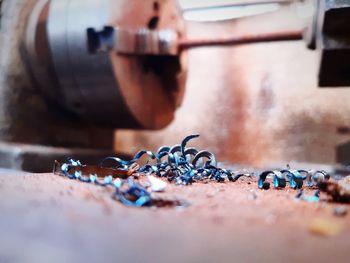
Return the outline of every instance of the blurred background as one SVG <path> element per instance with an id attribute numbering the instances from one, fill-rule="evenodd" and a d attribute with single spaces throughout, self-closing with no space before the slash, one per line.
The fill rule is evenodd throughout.
<path id="1" fill-rule="evenodd" d="M 213 151 L 221 162 L 262 167 L 281 163 L 302 162 L 325 164 L 349 163 L 350 149 L 350 106 L 347 102 L 350 97 L 349 33 L 347 28 L 350 4 L 345 1 L 282 0 L 268 1 L 264 0 L 246 1 L 235 0 L 205 1 L 188 0 L 131 2 L 124 0 L 115 1 L 21 0 L 1 0 L 0 48 L 0 167 L 34 171 L 49 171 L 54 160 L 75 157 L 91 163 L 104 156 L 118 153 L 131 155 L 140 149 L 157 150 L 159 146 L 179 143 L 187 135 L 197 133 L 202 136 L 195 142 L 197 147 Z M 295 41 L 256 41 L 260 43 L 188 46 L 191 41 L 215 41 L 263 36 L 275 32 L 280 33 L 297 32 Z"/>
<path id="2" fill-rule="evenodd" d="M 333 164 L 337 162 L 337 147 L 349 141 L 349 135 L 340 128 L 349 126 L 349 117 L 347 113 L 350 109 L 348 102 L 350 91 L 346 88 L 318 88 L 319 53 L 306 49 L 303 41 L 292 42 L 263 43 L 230 47 L 205 47 L 188 51 L 188 79 L 185 96 L 181 107 L 176 113 L 174 121 L 166 128 L 160 131 L 116 131 L 116 149 L 123 151 L 135 151 L 140 148 L 149 148 L 154 150 L 160 145 L 171 145 L 179 142 L 185 136 L 192 133 L 199 133 L 202 137 L 195 143 L 218 154 L 219 160 L 226 162 L 262 166 L 275 163 L 295 161 Z M 185 17 L 192 20 L 187 22 L 188 34 L 194 38 L 222 38 L 238 35 L 276 31 L 285 31 L 304 28 L 312 14 L 312 2 L 294 0 L 294 4 L 283 6 L 273 3 L 262 5 L 243 7 L 227 7 L 185 12 Z M 181 5 L 184 9 L 212 5 L 226 5 L 242 1 L 198 1 L 182 0 Z M 192 21 L 215 21 L 201 24 Z M 217 21 L 224 17 L 233 19 L 224 21 Z"/>

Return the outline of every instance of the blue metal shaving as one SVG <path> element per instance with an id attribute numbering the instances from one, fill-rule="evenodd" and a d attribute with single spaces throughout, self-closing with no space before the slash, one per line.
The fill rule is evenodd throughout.
<path id="1" fill-rule="evenodd" d="M 320 190 L 318 190 L 312 195 L 304 195 L 303 191 L 301 188 L 296 196 L 296 198 L 304 201 L 312 203 L 319 202 L 320 200 Z"/>
<path id="2" fill-rule="evenodd" d="M 93 183 L 100 186 L 105 187 L 110 186 L 115 188 L 115 191 L 112 197 L 127 206 L 143 207 L 141 206 L 152 206 L 152 200 L 150 192 L 148 192 L 146 188 L 135 182 L 131 176 L 127 179 L 127 183 L 119 178 L 115 179 L 111 176 L 105 176 L 102 180 L 96 175 L 83 176 L 80 171 L 75 171 L 72 173 L 70 173 L 69 168 L 70 166 L 77 167 L 82 166 L 79 161 L 69 159 L 67 163 L 62 164 L 61 171 L 65 177 L 74 180 L 78 180 L 82 182 L 89 183 Z M 121 165 L 125 166 L 125 162 L 122 160 Z M 141 156 L 144 154 L 140 154 L 137 156 Z"/>
<path id="3" fill-rule="evenodd" d="M 196 134 L 188 136 L 182 140 L 181 144 L 177 144 L 173 146 L 161 146 L 156 153 L 144 150 L 137 152 L 131 160 L 124 160 L 117 157 L 106 157 L 100 163 L 99 167 L 105 167 L 109 164 L 108 168 L 128 170 L 133 170 L 135 174 L 155 175 L 166 179 L 179 185 L 187 185 L 197 182 L 209 181 L 222 182 L 229 181 L 234 182 L 243 176 L 252 176 L 243 172 L 235 173 L 227 169 L 219 168 L 214 154 L 205 150 L 200 151 L 192 147 L 186 147 L 189 142 L 194 139 L 200 136 Z M 133 206 L 138 207 L 154 205 L 155 200 L 152 199 L 151 194 L 146 188 L 139 184 L 130 175 L 125 181 L 119 178 L 115 179 L 111 176 L 106 176 L 102 178 L 95 174 L 84 175 L 79 171 L 70 172 L 70 167 L 82 167 L 81 163 L 77 160 L 69 159 L 67 163 L 62 164 L 60 168 L 65 177 L 87 183 L 92 183 L 103 187 L 110 186 L 116 188 L 112 197 L 127 206 Z M 315 187 L 319 181 L 326 180 L 330 178 L 329 174 L 324 171 L 291 170 L 289 166 L 288 169 L 280 170 L 271 170 L 262 172 L 258 178 L 258 188 L 266 190 L 270 188 L 270 184 L 266 179 L 273 175 L 273 184 L 274 188 L 285 188 L 288 182 L 291 188 L 296 189 L 301 189 L 305 180 L 308 187 Z M 143 165 L 137 164 L 137 161 L 147 155 L 147 162 Z M 305 199 L 315 200 L 320 197 L 316 195 Z"/>
<path id="4" fill-rule="evenodd" d="M 245 174 L 240 174 L 237 178 L 232 171 L 217 167 L 217 162 L 214 154 L 208 151 L 199 151 L 194 148 L 185 148 L 189 141 L 199 137 L 198 134 L 188 136 L 179 144 L 172 146 L 161 146 L 155 154 L 149 151 L 140 151 L 129 161 L 120 159 L 115 157 L 106 157 L 101 163 L 102 166 L 106 161 L 111 160 L 114 162 L 113 168 L 127 168 L 140 159 L 143 155 L 147 154 L 149 158 L 147 163 L 139 168 L 136 172 L 140 173 L 144 173 L 147 175 L 154 174 L 160 177 L 163 177 L 178 184 L 187 185 L 192 183 L 206 180 L 210 180 L 218 182 L 223 182 L 226 180 L 235 181 Z M 151 160 L 156 162 L 152 165 L 148 164 Z M 206 159 L 206 163 L 202 161 Z"/>
<path id="5" fill-rule="evenodd" d="M 192 147 L 186 148 L 189 141 L 200 136 L 196 134 L 188 136 L 179 144 L 172 146 L 163 146 L 159 148 L 156 154 L 150 151 L 143 150 L 136 153 L 134 157 L 130 160 L 124 160 L 117 157 L 106 157 L 100 162 L 99 167 L 105 167 L 109 164 L 109 168 L 120 169 L 129 169 L 133 166 L 144 156 L 148 157 L 146 164 L 141 166 L 134 172 L 149 175 L 156 175 L 167 179 L 181 185 L 187 185 L 196 182 L 209 180 L 218 182 L 231 181 L 236 181 L 241 177 L 247 175 L 243 173 L 235 174 L 229 170 L 217 167 L 217 162 L 214 154 L 208 151 L 200 151 Z M 151 195 L 146 188 L 135 182 L 131 176 L 125 181 L 118 178 L 114 180 L 112 176 L 107 176 L 103 178 L 99 178 L 95 173 L 84 177 L 80 171 L 75 171 L 70 174 L 69 168 L 82 166 L 80 162 L 69 158 L 67 163 L 62 164 L 61 171 L 65 177 L 87 183 L 93 183 L 102 187 L 111 186 L 115 188 L 113 198 L 128 206 L 134 206 L 138 207 L 145 206 L 153 206 L 153 201 Z"/>
<path id="6" fill-rule="evenodd" d="M 318 182 L 330 179 L 330 175 L 326 172 L 322 170 L 313 171 L 299 170 L 285 169 L 283 170 L 274 170 L 266 171 L 262 172 L 259 176 L 258 183 L 258 188 L 266 190 L 270 188 L 270 183 L 266 181 L 267 177 L 272 174 L 273 178 L 273 182 L 274 188 L 285 188 L 287 185 L 287 181 L 292 189 L 301 189 L 303 186 L 305 180 L 308 187 L 316 187 Z"/>

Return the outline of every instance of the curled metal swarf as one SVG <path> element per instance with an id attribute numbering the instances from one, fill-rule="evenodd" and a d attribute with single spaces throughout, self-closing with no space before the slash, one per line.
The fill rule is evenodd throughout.
<path id="1" fill-rule="evenodd" d="M 82 165 L 78 160 L 69 159 L 65 164 L 55 163 L 54 172 L 73 180 L 77 180 L 87 183 L 91 183 L 105 187 L 115 187 L 113 198 L 128 206 L 135 206 L 137 207 L 154 205 L 151 193 L 142 185 L 134 181 L 134 177 L 143 174 L 147 176 L 152 175 L 165 178 L 168 180 L 177 184 L 186 185 L 198 182 L 213 181 L 221 183 L 227 181 L 235 182 L 240 178 L 244 176 L 250 177 L 252 175 L 242 172 L 236 172 L 218 167 L 216 158 L 214 154 L 206 150 L 199 150 L 194 147 L 186 147 L 189 141 L 199 137 L 197 134 L 188 136 L 179 144 L 171 146 L 163 146 L 158 149 L 156 153 L 150 151 L 142 150 L 136 153 L 132 159 L 126 160 L 116 157 L 107 157 L 102 160 L 98 166 L 94 167 Z M 261 172 L 258 177 L 258 188 L 266 190 L 270 188 L 270 183 L 267 179 L 272 176 L 274 188 L 284 188 L 289 184 L 292 189 L 302 189 L 304 180 L 309 187 L 317 185 L 321 181 L 327 180 L 331 177 L 327 172 L 320 170 L 307 171 L 305 170 L 293 170 L 288 165 L 287 169 L 281 170 L 269 170 Z M 145 155 L 147 158 L 146 163 L 142 165 L 138 163 Z"/>

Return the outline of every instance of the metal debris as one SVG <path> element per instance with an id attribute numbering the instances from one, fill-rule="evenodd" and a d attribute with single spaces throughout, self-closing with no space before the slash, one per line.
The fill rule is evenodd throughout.
<path id="1" fill-rule="evenodd" d="M 315 219 L 310 223 L 309 227 L 309 231 L 314 234 L 321 236 L 328 237 L 336 236 L 337 235 L 341 232 L 342 228 L 342 227 L 339 223 L 324 219 L 318 218 L 319 219 Z"/>
<path id="2" fill-rule="evenodd" d="M 320 198 L 320 191 L 318 190 L 312 195 L 305 195 L 302 189 L 301 188 L 296 196 L 297 199 L 312 203 L 317 202 L 319 202 Z"/>
<path id="3" fill-rule="evenodd" d="M 126 179 L 135 172 L 136 167 L 131 165 L 128 169 L 105 168 L 107 167 L 96 166 L 82 165 L 79 160 L 68 159 L 67 163 L 61 163 L 55 160 L 54 167 L 54 173 L 63 175 L 69 178 L 73 179 L 75 173 L 80 173 L 84 175 L 99 175 L 99 177 L 110 176 L 114 178 L 122 178 Z M 77 178 L 82 181 L 88 180 L 88 178 L 81 177 Z"/>
<path id="4" fill-rule="evenodd" d="M 115 188 L 115 192 L 113 198 L 128 206 L 134 206 L 138 207 L 147 206 L 177 206 L 185 203 L 184 202 L 168 200 L 153 199 L 150 192 L 161 192 L 166 188 L 167 183 L 155 177 L 156 176 L 165 178 L 178 184 L 188 185 L 194 182 L 213 180 L 217 182 L 224 182 L 225 180 L 236 181 L 243 176 L 249 176 L 251 174 L 237 173 L 217 167 L 217 162 L 214 154 L 208 151 L 200 151 L 194 148 L 186 148 L 187 143 L 193 139 L 199 137 L 199 135 L 190 135 L 185 138 L 182 143 L 171 147 L 167 146 L 163 146 L 155 153 L 143 150 L 136 153 L 133 159 L 129 160 L 124 160 L 117 157 L 107 157 L 100 162 L 99 166 L 92 166 L 82 165 L 78 160 L 69 159 L 67 163 L 63 163 L 55 162 L 54 173 L 86 183 L 92 183 L 104 187 L 111 186 Z M 150 184 L 150 191 L 146 187 L 136 182 L 134 177 L 138 177 L 140 175 L 146 175 Z M 136 163 L 144 156 L 148 157 L 146 164 L 142 166 Z M 113 165 L 107 166 L 112 161 Z"/>
<path id="5" fill-rule="evenodd" d="M 152 198 L 150 193 L 143 187 L 135 182 L 132 177 L 128 177 L 127 182 L 123 181 L 120 187 L 115 186 L 116 191 L 115 192 L 113 196 L 115 199 L 123 203 L 124 205 L 129 206 L 134 206 L 138 207 L 147 206 L 152 206 Z M 124 185 L 126 185 L 125 189 L 123 189 Z"/>
<path id="6" fill-rule="evenodd" d="M 150 158 L 147 163 L 139 168 L 136 172 L 147 175 L 155 175 L 159 177 L 167 178 L 168 180 L 177 184 L 187 185 L 195 182 L 206 181 L 211 180 L 209 181 L 223 182 L 228 180 L 233 182 L 238 180 L 241 176 L 250 176 L 249 174 L 241 173 L 236 173 L 229 170 L 217 167 L 217 162 L 214 154 L 206 150 L 200 151 L 192 147 L 186 148 L 187 143 L 191 140 L 200 136 L 198 135 L 189 135 L 181 143 L 173 146 L 162 146 L 155 154 L 149 151 L 141 151 L 136 154 L 132 160 L 128 161 L 115 157 L 108 157 L 103 160 L 101 164 L 103 164 L 107 161 L 113 161 L 115 165 L 111 168 L 118 169 L 116 168 L 128 169 L 130 165 L 139 160 L 142 156 L 146 155 Z"/>
<path id="7" fill-rule="evenodd" d="M 220 183 L 227 181 L 235 182 L 243 176 L 250 177 L 253 175 L 242 172 L 236 172 L 218 167 L 216 158 L 214 154 L 205 150 L 198 150 L 192 147 L 187 147 L 188 142 L 200 136 L 198 135 L 189 135 L 181 143 L 171 146 L 161 146 L 156 153 L 144 150 L 137 152 L 131 160 L 124 160 L 117 157 L 106 157 L 100 162 L 99 166 L 91 166 L 83 165 L 78 161 L 69 159 L 67 163 L 55 163 L 54 173 L 62 175 L 68 178 L 105 187 L 110 186 L 115 187 L 115 192 L 113 198 L 128 206 L 157 206 L 161 204 L 168 206 L 171 202 L 174 206 L 180 202 L 174 202 L 154 199 L 151 194 L 153 192 L 160 192 L 165 190 L 167 183 L 155 177 L 163 178 L 180 185 L 188 185 L 197 182 L 207 182 L 212 181 Z M 327 181 L 330 177 L 327 172 L 320 170 L 294 170 L 287 166 L 287 169 L 265 171 L 260 174 L 258 180 L 258 188 L 266 190 L 270 188 L 270 183 L 266 180 L 272 176 L 274 188 L 284 188 L 289 184 L 292 189 L 302 189 L 305 180 L 307 187 L 315 187 Z M 298 198 L 308 202 L 319 202 L 319 190 L 312 196 L 304 196 L 302 192 L 298 193 Z M 136 181 L 140 179 L 140 175 L 145 175 L 149 182 L 144 185 Z M 142 157 L 147 157 L 147 161 L 142 166 L 139 162 Z"/>
<path id="8" fill-rule="evenodd" d="M 322 181 L 318 183 L 318 186 L 321 191 L 326 193 L 327 194 L 332 197 L 333 201 L 338 202 L 344 202 L 349 203 L 350 201 L 350 176 L 348 176 L 343 179 L 339 181 L 332 180 L 326 181 Z"/>
<path id="9" fill-rule="evenodd" d="M 127 206 L 143 207 L 146 206 L 182 206 L 183 202 L 176 200 L 165 200 L 152 198 L 151 193 L 143 186 L 135 181 L 132 175 L 135 173 L 134 168 L 138 166 L 132 165 L 127 169 L 105 168 L 96 166 L 85 166 L 80 163 L 80 161 L 69 159 L 67 163 L 60 164 L 59 162 L 55 161 L 54 173 L 73 180 L 78 180 L 82 182 L 95 184 L 104 187 L 114 187 L 115 191 L 112 197 Z M 96 173 L 86 173 L 94 171 Z M 158 185 L 158 190 L 162 187 Z M 109 175 L 105 174 L 109 171 Z"/>
<path id="10" fill-rule="evenodd" d="M 164 191 L 167 185 L 167 183 L 151 175 L 147 176 L 147 178 L 149 181 L 151 185 L 151 188 L 153 192 L 160 192 Z"/>
<path id="11" fill-rule="evenodd" d="M 265 180 L 270 176 L 274 177 L 273 178 L 273 182 L 274 188 L 285 188 L 288 182 L 291 188 L 296 189 L 301 189 L 303 186 L 305 180 L 308 187 L 316 187 L 318 183 L 329 180 L 330 176 L 328 173 L 322 170 L 312 170 L 308 171 L 304 170 L 293 170 L 288 167 L 288 169 L 280 170 L 271 170 L 262 172 L 259 176 L 258 183 L 258 188 L 266 190 L 270 188 L 270 183 Z"/>
<path id="12" fill-rule="evenodd" d="M 334 208 L 333 213 L 336 216 L 342 217 L 346 215 L 348 213 L 348 209 L 345 207 L 343 206 L 338 207 Z"/>
<path id="13" fill-rule="evenodd" d="M 60 164 L 59 162 L 55 161 L 54 173 L 65 176 L 67 178 L 82 181 L 80 182 L 91 183 L 104 187 L 111 186 L 115 188 L 115 192 L 113 197 L 128 206 L 135 206 L 139 207 L 144 206 L 152 206 L 152 199 L 149 192 L 142 186 L 136 183 L 130 175 L 133 173 L 133 170 L 118 169 L 106 168 L 102 167 L 84 166 L 78 160 L 69 159 L 67 163 Z M 128 178 L 126 182 L 119 178 Z M 108 175 L 105 174 L 106 171 L 110 171 Z M 93 170 L 96 173 L 92 173 Z"/>

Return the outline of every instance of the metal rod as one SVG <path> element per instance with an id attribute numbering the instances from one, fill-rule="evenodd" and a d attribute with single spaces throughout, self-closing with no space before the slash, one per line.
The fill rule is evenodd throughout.
<path id="1" fill-rule="evenodd" d="M 264 42 L 268 42 L 289 41 L 302 40 L 303 36 L 303 31 L 300 30 L 296 31 L 288 31 L 267 33 L 251 35 L 240 36 L 224 39 L 206 39 L 186 40 L 180 41 L 179 46 L 180 50 L 199 47 L 214 46 L 232 46 L 237 45 L 259 43 Z"/>
<path id="2" fill-rule="evenodd" d="M 272 0 L 270 1 L 250 1 L 240 2 L 228 4 L 216 4 L 205 6 L 201 6 L 184 8 L 183 11 L 186 12 L 191 12 L 204 11 L 214 9 L 221 9 L 226 8 L 239 7 L 255 5 L 275 4 L 289 4 L 293 1 L 291 0 Z"/>

